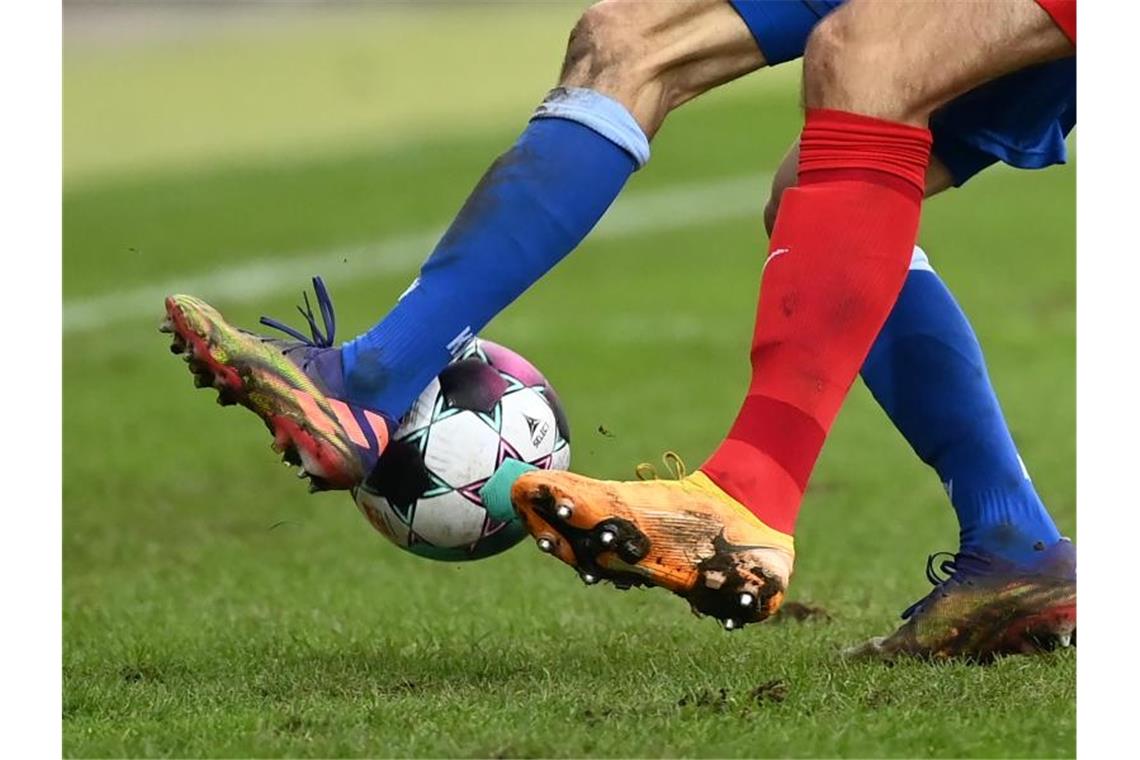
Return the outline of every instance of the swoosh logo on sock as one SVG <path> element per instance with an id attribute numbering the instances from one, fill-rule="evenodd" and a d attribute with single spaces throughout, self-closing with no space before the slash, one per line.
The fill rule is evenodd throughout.
<path id="1" fill-rule="evenodd" d="M 786 254 L 790 252 L 790 248 L 785 247 L 781 247 L 773 250 L 766 259 L 762 268 L 762 273 L 773 260 L 779 256 Z"/>

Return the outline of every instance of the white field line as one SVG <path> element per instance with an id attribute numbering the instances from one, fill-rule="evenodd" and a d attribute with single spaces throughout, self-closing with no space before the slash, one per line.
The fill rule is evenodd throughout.
<path id="1" fill-rule="evenodd" d="M 189 293 L 224 304 L 245 303 L 306 284 L 311 276 L 327 271 L 339 279 L 407 273 L 409 281 L 442 233 L 442 227 L 395 236 L 372 243 L 304 253 L 272 256 L 214 271 L 64 302 L 63 323 L 65 333 L 81 333 L 144 317 L 159 319 L 164 297 L 175 292 Z M 771 174 L 760 173 L 733 178 L 685 184 L 621 196 L 588 239 L 614 240 L 642 234 L 676 230 L 717 221 L 754 216 L 759 226 Z"/>

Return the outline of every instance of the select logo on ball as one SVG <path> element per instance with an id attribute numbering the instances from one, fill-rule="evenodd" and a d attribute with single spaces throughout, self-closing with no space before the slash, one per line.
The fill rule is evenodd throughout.
<path id="1" fill-rule="evenodd" d="M 524 415 L 528 427 L 530 432 L 532 444 L 535 448 L 539 447 L 549 431 L 550 427 L 549 423 Z"/>

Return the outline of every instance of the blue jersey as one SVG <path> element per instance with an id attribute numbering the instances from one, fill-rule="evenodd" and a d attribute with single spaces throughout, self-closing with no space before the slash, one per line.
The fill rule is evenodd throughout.
<path id="1" fill-rule="evenodd" d="M 931 116 L 930 125 L 933 136 L 933 152 L 949 169 L 956 185 L 961 185 L 978 172 L 998 161 L 1020 168 L 1035 169 L 1066 162 L 1067 158 L 1065 138 L 1076 123 L 1076 56 L 1024 69 L 990 82 L 950 102 Z M 809 34 L 816 23 L 841 4 L 843 0 L 730 0 L 756 40 L 770 66 L 801 57 Z"/>

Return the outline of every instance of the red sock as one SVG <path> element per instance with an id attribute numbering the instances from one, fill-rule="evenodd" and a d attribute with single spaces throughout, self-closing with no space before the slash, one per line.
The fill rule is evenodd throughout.
<path id="1" fill-rule="evenodd" d="M 814 463 L 845 397 L 903 285 L 917 232 L 931 141 L 929 130 L 839 111 L 809 109 L 801 139 L 798 186 L 784 193 L 769 249 L 770 255 L 764 270 L 751 356 L 752 378 L 742 409 L 723 443 L 701 469 L 723 489 L 744 504 L 771 528 L 790 534 Z"/>

